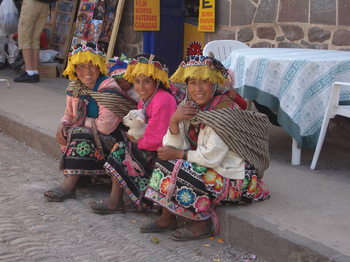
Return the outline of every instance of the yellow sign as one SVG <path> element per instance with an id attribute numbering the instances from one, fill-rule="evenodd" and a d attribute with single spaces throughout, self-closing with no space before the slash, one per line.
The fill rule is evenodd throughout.
<path id="1" fill-rule="evenodd" d="M 137 31 L 159 31 L 160 17 L 160 0 L 134 0 L 134 30 Z"/>
<path id="2" fill-rule="evenodd" d="M 198 31 L 201 32 L 214 32 L 215 30 L 215 0 L 200 0 L 199 12 L 198 27 Z"/>

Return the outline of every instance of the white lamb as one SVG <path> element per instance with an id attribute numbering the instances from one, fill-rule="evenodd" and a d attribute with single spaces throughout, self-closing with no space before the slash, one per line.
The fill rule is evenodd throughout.
<path id="1" fill-rule="evenodd" d="M 136 139 L 142 138 L 145 131 L 145 129 L 147 125 L 145 122 L 145 116 L 143 112 L 143 108 L 138 110 L 131 110 L 123 119 L 123 123 L 131 129 L 128 130 L 128 134 L 132 136 Z"/>

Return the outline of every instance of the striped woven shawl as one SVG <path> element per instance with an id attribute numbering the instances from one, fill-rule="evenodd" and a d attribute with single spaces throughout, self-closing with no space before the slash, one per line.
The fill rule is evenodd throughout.
<path id="1" fill-rule="evenodd" d="M 79 81 L 74 81 L 69 84 L 68 90 L 67 88 L 67 93 L 70 92 L 73 97 L 79 97 L 88 95 L 95 99 L 99 103 L 111 111 L 118 116 L 122 118 L 128 114 L 130 110 L 137 109 L 137 105 L 133 99 L 121 92 L 115 88 L 105 87 L 107 88 L 102 88 L 98 91 L 93 91 L 85 87 L 83 87 Z"/>
<path id="2" fill-rule="evenodd" d="M 118 116 L 122 118 L 128 114 L 130 110 L 137 109 L 137 106 L 135 102 L 130 98 L 123 94 L 119 93 L 106 93 L 97 92 L 89 90 L 88 92 L 91 97 Z"/>
<path id="3" fill-rule="evenodd" d="M 252 164 L 255 168 L 259 179 L 263 177 L 265 171 L 269 166 L 268 130 L 269 124 L 268 118 L 263 114 L 260 113 L 229 108 L 223 108 L 221 109 L 199 112 L 193 118 L 189 119 L 192 124 L 198 124 L 202 123 L 211 127 L 221 138 L 228 145 L 229 149 L 235 152 L 246 161 Z"/>

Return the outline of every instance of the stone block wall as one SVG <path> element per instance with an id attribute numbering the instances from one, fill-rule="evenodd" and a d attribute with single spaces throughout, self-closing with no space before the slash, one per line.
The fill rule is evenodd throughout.
<path id="1" fill-rule="evenodd" d="M 114 50 L 114 56 L 119 56 L 123 53 L 127 54 L 129 58 L 131 58 L 136 55 L 142 53 L 143 49 L 143 31 L 134 31 L 133 27 L 134 11 L 134 0 L 126 0 L 124 6 L 121 19 Z"/>
<path id="2" fill-rule="evenodd" d="M 206 43 L 213 40 L 224 39 L 231 39 L 240 41 L 246 43 L 251 47 L 284 48 L 297 48 L 318 49 L 341 50 L 350 51 L 350 0 L 216 0 L 216 32 L 212 33 L 206 33 L 205 38 Z"/>

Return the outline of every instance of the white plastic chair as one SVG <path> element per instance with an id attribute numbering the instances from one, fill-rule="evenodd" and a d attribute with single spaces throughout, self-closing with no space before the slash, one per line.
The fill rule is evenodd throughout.
<path id="1" fill-rule="evenodd" d="M 315 169 L 319 156 L 323 143 L 324 139 L 330 119 L 335 117 L 335 115 L 339 115 L 343 116 L 350 117 L 350 106 L 340 106 L 339 103 L 339 99 L 341 86 L 350 86 L 350 83 L 336 82 L 334 83 L 333 83 L 330 97 L 328 106 L 327 107 L 324 117 L 320 133 L 315 151 L 312 162 L 310 167 L 311 169 Z"/>
<path id="2" fill-rule="evenodd" d="M 209 56 L 209 52 L 212 52 L 215 58 L 222 62 L 226 60 L 230 54 L 232 50 L 249 48 L 250 47 L 242 42 L 234 40 L 216 40 L 210 42 L 206 44 L 203 50 L 203 55 Z"/>

